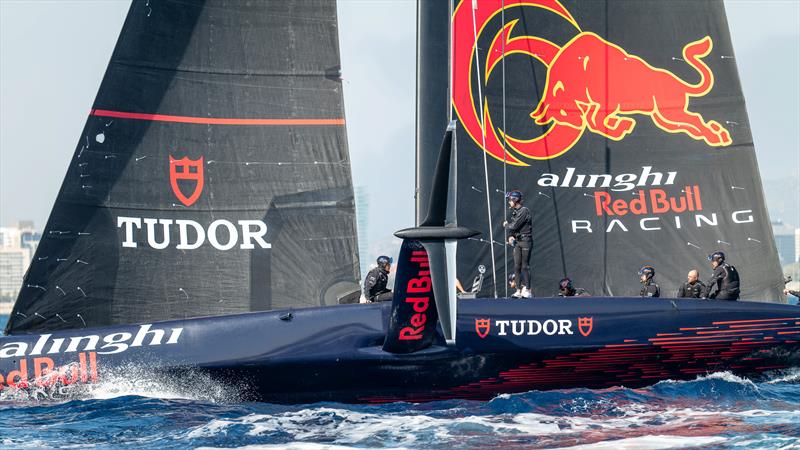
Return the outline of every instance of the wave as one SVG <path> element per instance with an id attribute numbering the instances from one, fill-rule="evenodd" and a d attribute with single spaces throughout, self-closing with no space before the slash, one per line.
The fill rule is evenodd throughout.
<path id="1" fill-rule="evenodd" d="M 776 373 L 774 377 L 765 382 L 769 384 L 788 383 L 800 383 L 800 368 L 794 368 Z"/>
<path id="2" fill-rule="evenodd" d="M 242 393 L 235 387 L 215 384 L 199 375 L 169 381 L 128 371 L 92 388 L 79 400 L 55 402 L 0 403 L 0 446 L 19 447 L 31 442 L 57 442 L 62 446 L 114 442 L 138 447 L 285 448 L 308 450 L 374 447 L 389 448 L 589 448 L 624 448 L 665 449 L 703 446 L 714 448 L 771 448 L 800 446 L 800 393 L 796 386 L 797 372 L 781 373 L 759 383 L 724 372 L 711 374 L 687 381 L 664 381 L 644 389 L 613 388 L 602 390 L 578 389 L 501 395 L 487 402 L 453 400 L 420 404 L 352 405 L 329 403 L 291 406 L 240 402 Z M 86 441 L 88 428 L 94 441 Z"/>
<path id="3" fill-rule="evenodd" d="M 605 448 L 642 448 L 663 449 L 725 443 L 734 436 L 777 426 L 796 428 L 800 417 L 800 410 L 778 410 L 756 409 L 740 411 L 723 411 L 688 408 L 672 405 L 662 408 L 649 408 L 645 405 L 618 405 L 621 415 L 614 417 L 603 415 L 574 415 L 531 413 L 483 414 L 465 404 L 455 408 L 422 410 L 410 405 L 406 410 L 399 412 L 381 411 L 379 406 L 371 412 L 357 411 L 340 407 L 322 406 L 270 414 L 251 413 L 244 416 L 216 419 L 187 431 L 182 439 L 193 441 L 224 436 L 237 440 L 254 440 L 279 441 L 286 444 L 300 442 L 328 443 L 341 446 L 406 448 L 433 447 L 489 447 L 528 446 L 540 448 L 575 447 L 604 442 L 614 442 Z"/>
<path id="4" fill-rule="evenodd" d="M 292 450 L 343 450 L 360 449 L 360 447 L 343 446 L 339 445 L 323 444 L 299 442 L 290 442 L 292 443 L 272 444 L 265 444 L 247 445 L 239 447 L 199 447 L 195 450 L 229 449 L 234 448 L 241 450 L 258 450 L 269 449 Z M 405 450 L 405 447 L 382 447 L 385 448 L 399 450 Z"/>

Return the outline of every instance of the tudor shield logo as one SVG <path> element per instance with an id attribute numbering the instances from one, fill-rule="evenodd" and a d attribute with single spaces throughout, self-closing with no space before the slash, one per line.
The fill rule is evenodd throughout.
<path id="1" fill-rule="evenodd" d="M 593 329 L 593 317 L 578 317 L 578 329 L 581 335 L 588 337 L 591 333 Z"/>
<path id="2" fill-rule="evenodd" d="M 203 165 L 204 159 L 202 156 L 196 160 L 192 160 L 187 157 L 176 159 L 171 155 L 169 156 L 170 168 L 170 182 L 173 192 L 179 201 L 187 207 L 192 205 L 200 198 L 204 184 L 204 176 Z M 188 188 L 192 188 L 191 193 L 187 196 L 183 191 Z"/>
<path id="3" fill-rule="evenodd" d="M 475 329 L 478 336 L 483 339 L 489 335 L 490 329 L 491 324 L 490 319 L 479 319 L 475 318 Z"/>

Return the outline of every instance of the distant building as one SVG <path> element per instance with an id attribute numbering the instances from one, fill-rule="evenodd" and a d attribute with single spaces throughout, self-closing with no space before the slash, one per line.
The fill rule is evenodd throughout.
<path id="1" fill-rule="evenodd" d="M 368 233 L 369 203 L 369 193 L 365 186 L 354 186 L 355 195 L 356 215 L 358 238 L 358 246 L 361 275 L 364 276 L 369 270 L 370 264 L 374 258 L 369 254 L 370 242 Z"/>
<path id="2" fill-rule="evenodd" d="M 0 248 L 0 299 L 8 301 L 12 301 L 16 298 L 22 283 L 23 277 L 31 259 L 29 250 L 21 248 Z"/>
<path id="3" fill-rule="evenodd" d="M 798 258 L 797 249 L 798 245 L 797 241 L 798 229 L 790 225 L 785 223 L 781 220 L 772 220 L 773 233 L 781 266 L 792 263 L 797 262 Z"/>
<path id="4" fill-rule="evenodd" d="M 29 249 L 32 256 L 38 247 L 40 241 L 42 236 L 40 232 L 32 229 L 22 229 L 20 239 L 21 243 L 21 247 Z"/>
<path id="5" fill-rule="evenodd" d="M 21 246 L 21 232 L 19 228 L 15 227 L 0 227 L 0 248 L 16 248 Z"/>
<path id="6" fill-rule="evenodd" d="M 16 298 L 23 281 L 24 276 L 32 259 L 41 238 L 41 233 L 35 230 L 32 221 L 21 221 L 17 227 L 0 227 L 0 302 L 13 302 Z"/>

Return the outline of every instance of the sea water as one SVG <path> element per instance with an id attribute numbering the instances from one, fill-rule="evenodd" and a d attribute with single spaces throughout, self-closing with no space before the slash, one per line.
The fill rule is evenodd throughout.
<path id="1" fill-rule="evenodd" d="M 62 401 L 0 400 L 0 448 L 84 447 L 109 448 L 124 445 L 130 448 L 285 448 L 308 449 L 372 448 L 570 448 L 617 449 L 726 448 L 800 449 L 800 368 L 775 374 L 769 380 L 757 383 L 726 373 L 709 374 L 690 381 L 664 381 L 645 389 L 614 388 L 602 390 L 577 389 L 502 395 L 488 402 L 466 401 L 446 401 L 420 404 L 352 405 L 325 403 L 289 406 L 236 401 L 236 388 L 203 381 L 194 386 L 178 386 L 134 372 L 115 375 L 87 391 L 81 400 Z"/>

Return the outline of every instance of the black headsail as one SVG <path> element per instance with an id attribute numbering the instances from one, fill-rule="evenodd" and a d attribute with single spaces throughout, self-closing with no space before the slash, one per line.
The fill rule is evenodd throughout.
<path id="1" fill-rule="evenodd" d="M 575 1 L 539 0 L 455 0 L 452 18 L 452 108 L 463 132 L 459 134 L 458 224 L 482 231 L 484 238 L 459 243 L 458 270 L 460 280 L 471 279 L 480 264 L 496 271 L 497 295 L 505 295 L 505 274 L 514 272 L 501 223 L 507 213 L 503 193 L 511 189 L 522 190 L 534 215 L 533 294 L 546 297 L 557 291 L 558 280 L 566 275 L 595 295 L 638 295 L 637 271 L 644 264 L 654 265 L 664 295 L 672 295 L 691 268 L 698 268 L 704 278 L 710 271 L 705 255 L 722 249 L 741 274 L 744 300 L 781 301 L 781 275 L 765 204 L 746 110 L 722 1 L 672 2 L 641 0 Z M 442 120 L 430 117 L 441 113 L 430 100 L 447 94 L 448 86 L 440 83 L 436 91 L 429 81 L 439 78 L 448 66 L 428 60 L 420 53 L 418 87 L 426 89 L 427 109 L 418 113 L 419 135 L 432 135 Z M 448 31 L 439 27 L 420 27 L 420 48 L 448 41 Z M 433 167 L 425 146 L 418 146 L 418 168 Z M 438 11 L 419 10 L 434 21 L 449 5 L 443 4 Z M 494 262 L 491 257 L 488 223 L 493 223 Z M 493 296 L 492 277 L 488 277 L 482 295 Z"/>
<path id="2" fill-rule="evenodd" d="M 34 259 L 6 330 L 11 333 L 131 323 L 282 308 L 334 304 L 338 296 L 356 288 L 359 276 L 352 184 L 345 130 L 335 1 L 134 0 Z"/>

